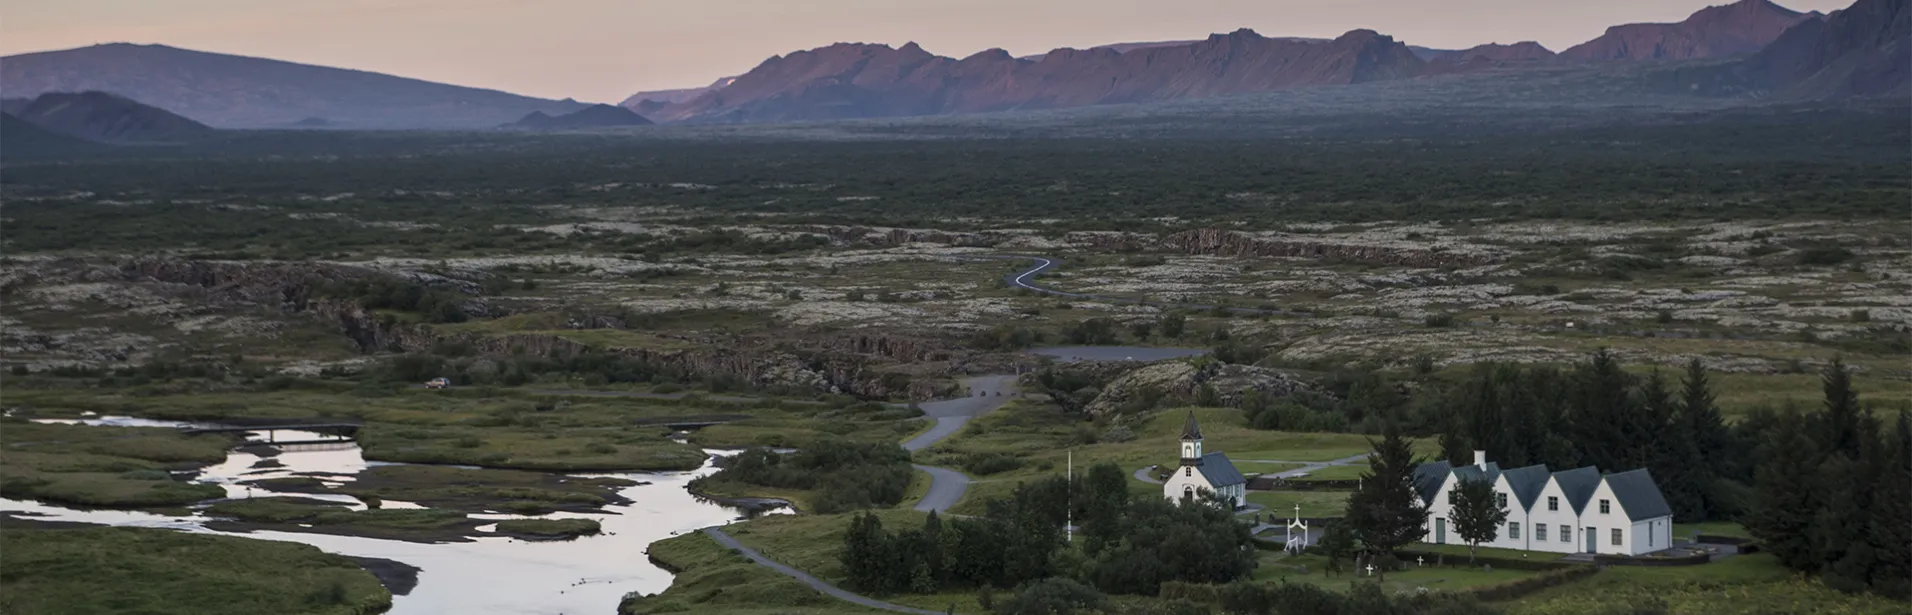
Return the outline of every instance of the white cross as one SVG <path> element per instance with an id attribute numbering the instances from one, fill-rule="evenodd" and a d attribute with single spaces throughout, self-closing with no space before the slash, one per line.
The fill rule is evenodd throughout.
<path id="1" fill-rule="evenodd" d="M 1369 576 L 1373 576 L 1375 568 L 1373 564 L 1368 564 L 1366 567 L 1366 571 Z"/>
<path id="2" fill-rule="evenodd" d="M 1424 566 L 1424 556 L 1417 556 L 1417 566 Z"/>

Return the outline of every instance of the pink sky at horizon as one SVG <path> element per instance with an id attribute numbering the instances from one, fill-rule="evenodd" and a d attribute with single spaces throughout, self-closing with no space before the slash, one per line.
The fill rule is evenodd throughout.
<path id="1" fill-rule="evenodd" d="M 998 46 L 1018 56 L 1122 42 L 1193 39 L 1246 27 L 1268 36 L 1332 37 L 1356 28 L 1372 29 L 1412 45 L 1445 48 L 1535 40 L 1556 52 L 1597 36 L 1609 26 L 1623 23 L 1679 21 L 1698 9 L 1732 0 L 979 0 L 545 0 L 333 0 L 312 4 L 254 0 L 12 0 L 0 4 L 0 56 L 112 42 L 156 43 L 185 48 L 363 70 L 542 97 L 616 103 L 636 91 L 698 86 L 749 70 L 770 56 L 847 41 L 899 45 L 913 40 L 932 53 L 957 57 Z M 1778 0 L 1791 10 L 1828 12 L 1848 6 L 1852 0 Z"/>

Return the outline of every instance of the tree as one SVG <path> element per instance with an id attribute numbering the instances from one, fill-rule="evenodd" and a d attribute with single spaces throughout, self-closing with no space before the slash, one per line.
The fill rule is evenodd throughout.
<path id="1" fill-rule="evenodd" d="M 1768 434 L 1769 440 L 1761 446 L 1758 456 L 1763 460 L 1756 472 L 1756 504 L 1746 526 L 1781 563 L 1794 570 L 1811 571 L 1815 569 L 1810 531 L 1814 515 L 1819 506 L 1818 496 L 1815 492 L 1816 474 L 1815 460 L 1819 458 L 1813 440 L 1797 429 L 1806 422 L 1796 413 L 1788 413 Z"/>
<path id="2" fill-rule="evenodd" d="M 1345 516 L 1365 552 L 1371 555 L 1390 555 L 1398 548 L 1422 538 L 1426 532 L 1427 510 L 1414 489 L 1413 472 L 1418 460 L 1414 457 L 1411 444 L 1402 434 L 1396 422 L 1389 420 L 1385 426 L 1382 440 L 1371 442 L 1373 450 L 1369 457 L 1369 470 L 1362 475 L 1361 487 L 1350 498 Z"/>
<path id="3" fill-rule="evenodd" d="M 1508 511 L 1500 502 L 1493 483 L 1483 479 L 1463 479 L 1455 488 L 1452 508 L 1449 519 L 1459 537 L 1470 545 L 1470 564 L 1476 556 L 1479 543 L 1494 541 L 1498 536 L 1499 529 L 1508 515 Z"/>
<path id="4" fill-rule="evenodd" d="M 1863 412 L 1859 404 L 1857 393 L 1852 387 L 1851 374 L 1840 359 L 1836 358 L 1823 370 L 1822 379 L 1825 412 L 1821 415 L 1818 435 L 1822 453 L 1827 455 L 1842 453 L 1855 458 L 1859 455 L 1861 438 L 1859 434 L 1861 416 Z"/>
<path id="5" fill-rule="evenodd" d="M 1344 523 L 1333 523 L 1327 527 L 1315 546 L 1328 558 L 1327 569 L 1330 573 L 1342 571 L 1341 560 L 1349 556 L 1353 553 L 1355 545 L 1355 537 L 1350 527 Z"/>
<path id="6" fill-rule="evenodd" d="M 1902 600 L 1912 599 L 1912 499 L 1904 496 L 1912 493 L 1912 412 L 1900 411 L 1893 432 L 1880 448 L 1881 452 L 1875 488 L 1876 497 L 1871 510 L 1866 539 L 1876 559 L 1871 577 L 1873 590 L 1886 596 Z"/>
<path id="7" fill-rule="evenodd" d="M 883 529 L 880 520 L 873 514 L 865 512 L 854 516 L 845 534 L 844 545 L 840 558 L 853 585 L 868 590 L 882 589 L 886 586 L 890 571 L 885 569 L 889 556 L 890 538 Z"/>
<path id="8" fill-rule="evenodd" d="M 1696 358 L 1689 362 L 1682 383 L 1680 402 L 1670 431 L 1676 439 L 1672 444 L 1685 476 L 1680 478 L 1698 491 L 1698 498 L 1683 512 L 1678 504 L 1674 503 L 1676 519 L 1698 521 L 1719 515 L 1726 506 L 1717 495 L 1719 482 L 1726 471 L 1739 465 L 1741 456 L 1735 451 L 1732 437 L 1717 407 L 1703 364 Z"/>

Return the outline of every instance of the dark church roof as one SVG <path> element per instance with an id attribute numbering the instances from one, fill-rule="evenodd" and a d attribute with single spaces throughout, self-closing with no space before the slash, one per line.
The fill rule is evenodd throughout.
<path id="1" fill-rule="evenodd" d="M 1187 415 L 1184 428 L 1180 438 L 1183 440 L 1198 440 L 1203 438 L 1192 410 Z"/>
<path id="2" fill-rule="evenodd" d="M 1223 453 L 1205 453 L 1196 469 L 1200 471 L 1211 486 L 1220 487 L 1245 483 L 1246 479 Z"/>

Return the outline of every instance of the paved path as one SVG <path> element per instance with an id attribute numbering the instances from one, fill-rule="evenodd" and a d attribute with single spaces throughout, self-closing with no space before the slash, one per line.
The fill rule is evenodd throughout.
<path id="1" fill-rule="evenodd" d="M 759 552 L 743 545 L 714 526 L 701 531 L 726 548 L 733 549 L 755 562 L 799 581 L 824 594 L 849 602 L 868 607 L 896 612 L 920 615 L 943 615 L 939 612 L 909 607 L 880 601 L 844 590 L 795 568 L 769 559 Z"/>

